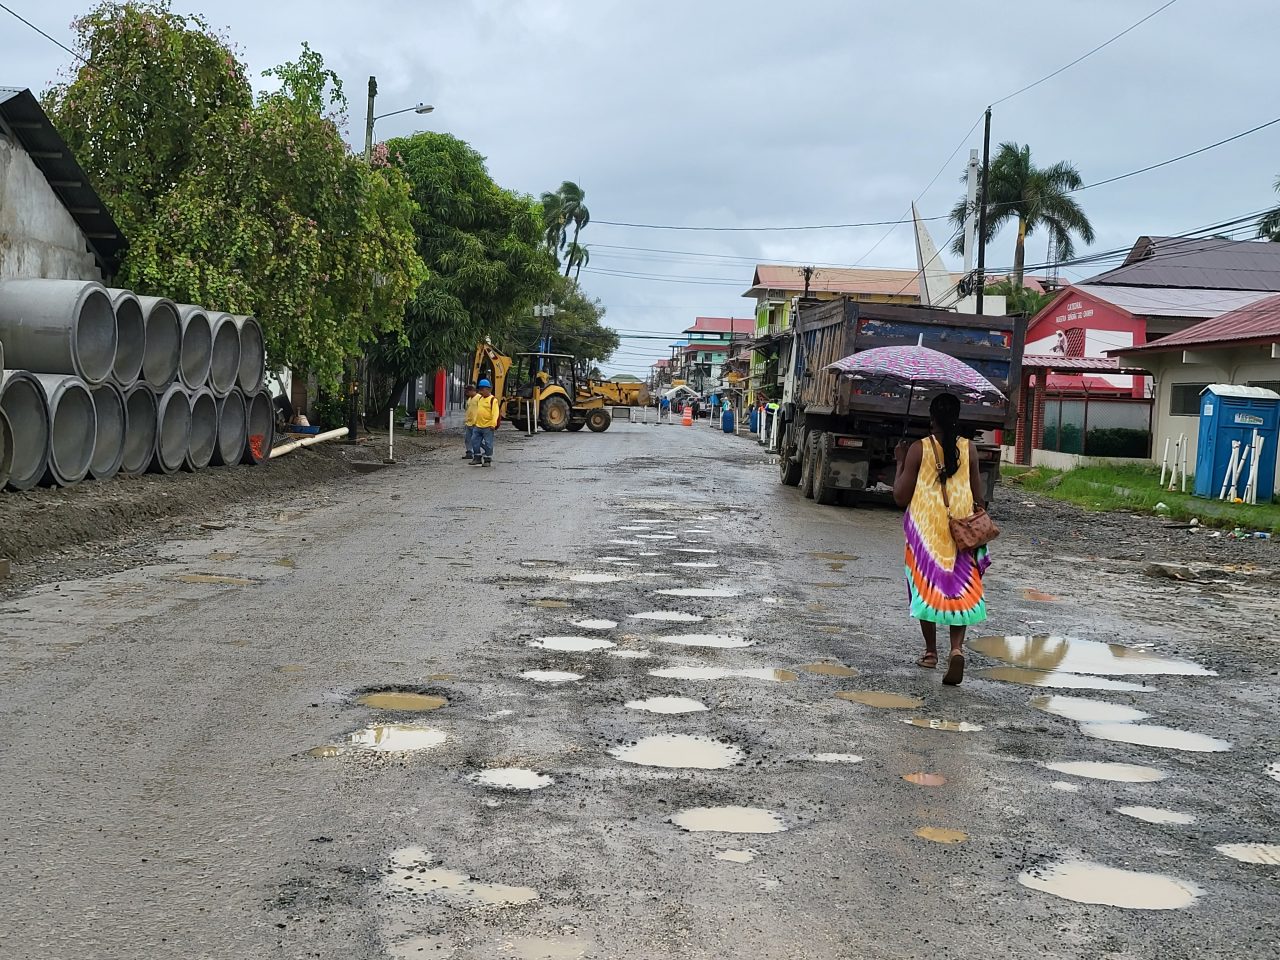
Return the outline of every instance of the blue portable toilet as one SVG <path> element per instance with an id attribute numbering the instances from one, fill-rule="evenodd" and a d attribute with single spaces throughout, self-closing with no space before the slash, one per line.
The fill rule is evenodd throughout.
<path id="1" fill-rule="evenodd" d="M 1218 498 L 1231 458 L 1233 440 L 1238 441 L 1242 450 L 1252 443 L 1255 430 L 1264 440 L 1257 472 L 1257 500 L 1261 503 L 1270 501 L 1274 494 L 1277 448 L 1280 437 L 1280 394 L 1266 388 L 1219 384 L 1207 386 L 1201 395 L 1198 445 L 1195 474 L 1195 495 L 1212 499 Z M 1246 465 L 1237 489 L 1243 490 L 1251 465 Z"/>

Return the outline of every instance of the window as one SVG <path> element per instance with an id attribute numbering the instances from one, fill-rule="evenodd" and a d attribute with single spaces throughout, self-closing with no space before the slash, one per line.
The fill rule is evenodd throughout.
<path id="1" fill-rule="evenodd" d="M 1272 380 L 1274 381 L 1249 381 L 1248 386 L 1268 389 L 1280 393 L 1280 381 Z"/>
<path id="2" fill-rule="evenodd" d="M 1200 396 L 1208 384 L 1204 383 L 1184 383 L 1170 385 L 1169 415 L 1174 416 L 1186 416 L 1195 417 L 1199 415 L 1200 409 Z"/>

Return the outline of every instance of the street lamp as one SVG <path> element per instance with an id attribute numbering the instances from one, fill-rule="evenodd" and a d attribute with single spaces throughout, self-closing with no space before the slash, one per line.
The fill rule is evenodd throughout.
<path id="1" fill-rule="evenodd" d="M 374 114 L 374 106 L 377 93 L 377 84 L 376 77 L 370 76 L 368 86 L 368 95 L 365 138 L 365 157 L 366 163 L 370 162 L 372 153 L 374 124 L 376 120 L 412 111 L 419 114 L 428 114 L 434 111 L 434 106 L 426 103 L 420 103 L 413 107 L 409 107 L 376 116 Z"/>

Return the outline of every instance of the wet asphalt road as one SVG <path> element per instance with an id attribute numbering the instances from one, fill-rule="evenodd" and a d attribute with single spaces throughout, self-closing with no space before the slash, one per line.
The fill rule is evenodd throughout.
<path id="1" fill-rule="evenodd" d="M 899 515 L 884 509 L 822 508 L 784 488 L 758 446 L 708 429 L 618 424 L 605 435 L 501 436 L 496 467 L 476 470 L 443 453 L 305 499 L 229 514 L 227 529 L 168 545 L 166 563 L 97 579 L 46 586 L 0 607 L 0 884 L 0 958 L 741 958 L 1092 957 L 1112 959 L 1274 956 L 1280 943 L 1280 866 L 1242 863 L 1214 850 L 1219 844 L 1280 841 L 1280 745 L 1276 735 L 1278 650 L 1230 644 L 1232 617 L 1277 619 L 1273 601 L 1244 607 L 1067 558 L 1051 565 L 1021 549 L 1033 531 L 1012 529 L 998 542 L 988 588 L 992 634 L 1054 633 L 1128 644 L 1201 663 L 1218 676 L 1121 676 L 1140 690 L 1040 690 L 976 676 L 998 662 L 973 654 L 970 680 L 956 690 L 914 665 L 919 635 L 905 614 Z M 1072 859 L 1174 877 L 1199 893 L 1190 905 L 1161 912 L 1077 903 L 1019 884 L 1019 875 Z M 1139 708 L 1157 723 L 1230 741 L 1231 751 L 1202 753 L 1108 742 L 1027 704 L 1039 692 L 1071 694 Z M 696 735 L 737 762 L 722 770 L 627 764 L 609 751 L 657 734 Z M 671 821 L 685 809 L 724 806 L 758 807 L 777 833 L 686 832 Z M 444 743 L 412 754 L 356 748 L 347 740 L 371 724 L 400 721 L 442 732 Z M 1122 783 L 1057 774 L 1042 764 L 1077 759 L 1148 765 L 1168 775 L 1158 782 Z M 387 688 L 441 695 L 449 705 L 428 714 L 376 710 L 355 702 L 364 691 Z M 532 769 L 554 781 L 534 792 L 497 791 L 467 778 L 491 767 Z M 660 695 L 696 698 L 709 710 L 667 716 L 628 709 L 627 702 Z M 703 681 L 651 675 L 649 671 L 682 666 L 763 670 L 766 675 Z M 880 709 L 834 696 L 839 691 L 884 691 L 924 700 L 916 709 Z M 1197 818 L 1191 825 L 1152 825 L 1115 812 L 1125 804 L 1171 809 Z M 613 649 L 567 653 L 529 645 L 540 637 L 602 636 Z M 687 633 L 730 635 L 739 648 L 682 647 L 659 638 Z M 726 588 L 737 597 L 670 597 L 654 591 L 679 587 Z M 521 677 L 525 670 L 571 671 L 582 679 L 549 685 Z M 853 667 L 855 677 L 810 674 L 799 666 L 824 661 Z M 965 723 L 963 733 L 906 725 L 910 717 Z M 633 618 L 655 610 L 705 617 L 689 624 Z M 949 845 L 916 836 L 928 826 L 965 835 Z M 615 630 L 572 627 L 583 619 L 617 620 Z M 905 781 L 913 773 L 941 774 L 941 787 Z M 573 577 L 603 572 L 619 579 L 585 583 Z"/>

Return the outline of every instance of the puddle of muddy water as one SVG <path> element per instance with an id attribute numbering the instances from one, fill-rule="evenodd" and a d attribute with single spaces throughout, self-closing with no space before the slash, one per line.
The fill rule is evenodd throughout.
<path id="1" fill-rule="evenodd" d="M 589 619 L 574 622 L 570 625 L 580 629 L 601 630 L 610 630 L 618 627 L 618 622 L 607 619 Z"/>
<path id="2" fill-rule="evenodd" d="M 1082 689 L 1141 692 L 1148 688 L 1138 683 L 1108 679 L 1103 677 L 1055 671 L 1046 671 L 1013 667 L 998 667 L 978 671 L 978 676 L 996 681 L 1039 687 L 1066 689 Z"/>
<path id="3" fill-rule="evenodd" d="M 732 598 L 740 596 L 740 592 L 732 589 L 724 588 L 708 588 L 684 587 L 680 588 L 663 589 L 655 591 L 656 595 L 687 598 Z"/>
<path id="4" fill-rule="evenodd" d="M 433 711 L 447 706 L 447 700 L 442 697 L 413 692 L 388 690 L 367 693 L 359 697 L 357 701 L 361 705 L 374 709 L 394 711 L 417 712 Z"/>
<path id="5" fill-rule="evenodd" d="M 810 759 L 816 762 L 822 763 L 839 764 L 854 764 L 862 762 L 864 758 L 858 755 L 843 753 L 819 753 L 811 755 Z"/>
<path id="6" fill-rule="evenodd" d="M 681 635 L 657 636 L 650 638 L 656 642 L 681 646 L 723 649 L 740 649 L 754 645 L 755 641 L 741 637 L 723 634 L 684 634 Z"/>
<path id="7" fill-rule="evenodd" d="M 630 709 L 662 714 L 680 714 L 709 711 L 709 707 L 697 700 L 691 698 L 675 696 L 661 696 L 638 700 L 626 702 L 626 707 Z"/>
<path id="8" fill-rule="evenodd" d="M 623 577 L 617 574 L 599 573 L 580 573 L 569 577 L 570 581 L 576 583 L 598 584 L 615 583 L 623 581 Z"/>
<path id="9" fill-rule="evenodd" d="M 534 888 L 477 881 L 464 873 L 440 867 L 429 867 L 420 861 L 431 859 L 419 848 L 409 848 L 392 855 L 392 873 L 386 879 L 387 887 L 393 891 L 417 895 L 426 895 L 451 905 L 474 907 L 508 907 L 526 904 L 538 899 L 539 893 Z"/>
<path id="10" fill-rule="evenodd" d="M 1223 752 L 1231 750 L 1230 742 L 1198 733 L 1156 725 L 1108 722 L 1104 723 L 1082 723 L 1079 728 L 1087 736 L 1115 742 L 1121 742 L 1135 745 L 1179 750 L 1191 752 Z"/>
<path id="11" fill-rule="evenodd" d="M 747 864 L 752 862 L 756 857 L 756 852 L 752 850 L 739 850 L 729 849 L 720 851 L 715 854 L 715 858 L 722 861 L 740 864 Z"/>
<path id="12" fill-rule="evenodd" d="M 348 736 L 348 744 L 353 747 L 378 752 L 412 752 L 429 750 L 443 744 L 448 738 L 444 732 L 437 729 L 406 724 L 377 724 L 354 732 Z"/>
<path id="13" fill-rule="evenodd" d="M 677 535 L 665 533 L 642 533 L 637 535 L 637 539 L 646 540 L 657 540 L 664 541 L 677 539 Z"/>
<path id="14" fill-rule="evenodd" d="M 671 565 L 674 567 L 692 569 L 709 569 L 721 567 L 720 563 L 699 561 L 685 561 L 683 562 L 676 562 Z"/>
<path id="15" fill-rule="evenodd" d="M 536 639 L 529 642 L 529 646 L 542 649 L 570 652 L 586 652 L 607 649 L 616 646 L 613 642 L 597 637 L 575 636 L 550 636 Z"/>
<path id="16" fill-rule="evenodd" d="M 1131 707 L 1092 699 L 1060 695 L 1047 695 L 1033 698 L 1029 703 L 1033 708 L 1057 716 L 1078 722 L 1130 723 L 1145 719 L 1150 715 Z"/>
<path id="17" fill-rule="evenodd" d="M 1233 843 L 1214 846 L 1215 850 L 1230 858 L 1243 862 L 1255 864 L 1280 866 L 1280 844 L 1256 843 Z"/>
<path id="18" fill-rule="evenodd" d="M 734 678 L 755 679 L 777 682 L 792 682 L 798 679 L 798 675 L 790 670 L 771 668 L 740 668 L 690 667 L 667 667 L 650 671 L 648 675 L 658 677 L 699 681 L 710 681 Z"/>
<path id="19" fill-rule="evenodd" d="M 993 636 L 976 638 L 968 644 L 975 651 L 1018 667 L 1035 670 L 1076 674 L 1123 676 L 1167 675 L 1190 676 L 1217 676 L 1215 672 L 1191 661 L 1162 657 L 1138 648 L 1060 636 L 1040 635 L 1036 636 Z"/>
<path id="20" fill-rule="evenodd" d="M 946 784 L 946 777 L 942 774 L 923 772 L 917 772 L 908 774 L 903 776 L 904 780 L 919 786 L 932 787 L 940 787 Z"/>
<path id="21" fill-rule="evenodd" d="M 837 691 L 834 696 L 841 699 L 859 703 L 867 706 L 886 709 L 913 709 L 922 706 L 924 702 L 922 699 L 881 691 Z"/>
<path id="22" fill-rule="evenodd" d="M 555 599 L 539 599 L 530 601 L 528 605 L 546 609 L 565 609 L 572 606 L 570 601 Z"/>
<path id="23" fill-rule="evenodd" d="M 616 758 L 625 762 L 639 765 L 669 768 L 700 769 L 725 769 L 742 761 L 744 754 L 740 748 L 705 737 L 677 734 L 642 738 L 636 743 L 611 749 L 609 753 Z"/>
<path id="24" fill-rule="evenodd" d="M 1047 603 L 1057 602 L 1060 599 L 1056 596 L 1034 589 L 1027 589 L 1022 592 L 1023 598 L 1029 601 Z"/>
<path id="25" fill-rule="evenodd" d="M 491 768 L 471 774 L 466 778 L 471 782 L 492 789 L 511 791 L 529 791 L 540 790 L 553 784 L 554 780 L 551 776 L 538 773 L 532 770 L 521 768 Z"/>
<path id="26" fill-rule="evenodd" d="M 1188 907 L 1204 892 L 1193 884 L 1167 875 L 1118 869 L 1084 861 L 1066 861 L 1033 868 L 1023 872 L 1018 878 L 1021 885 L 1075 902 L 1116 907 L 1135 910 L 1168 910 Z"/>
<path id="27" fill-rule="evenodd" d="M 938 827 L 924 826 L 914 832 L 916 836 L 929 841 L 941 844 L 950 845 L 962 843 L 968 840 L 968 834 L 959 830 Z"/>
<path id="28" fill-rule="evenodd" d="M 1124 806 L 1117 808 L 1117 812 L 1129 817 L 1153 824 L 1162 825 L 1189 825 L 1196 822 L 1196 818 L 1191 815 L 1177 811 L 1146 806 Z"/>
<path id="29" fill-rule="evenodd" d="M 331 758 L 340 756 L 342 752 L 341 748 L 333 745 L 327 745 L 319 747 L 313 748 L 307 751 L 307 756 L 314 758 Z"/>
<path id="30" fill-rule="evenodd" d="M 608 656 L 616 657 L 622 659 L 647 659 L 652 656 L 652 652 L 647 650 L 637 650 L 625 649 L 623 650 L 611 650 L 606 652 Z"/>
<path id="31" fill-rule="evenodd" d="M 253 585 L 254 581 L 248 578 L 231 576 L 207 574 L 182 574 L 175 577 L 177 581 L 190 584 L 225 585 L 230 586 L 248 586 Z"/>
<path id="32" fill-rule="evenodd" d="M 1280 761 L 1270 764 L 1265 771 L 1268 776 L 1277 781 L 1280 781 Z"/>
<path id="33" fill-rule="evenodd" d="M 1156 782 L 1168 778 L 1168 772 L 1148 766 L 1122 763 L 1089 761 L 1057 761 L 1043 763 L 1044 767 L 1052 771 L 1073 776 L 1117 782 L 1132 783 Z"/>
<path id="34" fill-rule="evenodd" d="M 1082 787 L 1078 784 L 1065 781 L 1054 781 L 1049 784 L 1050 788 L 1063 792 L 1073 793 L 1082 791 Z"/>
<path id="35" fill-rule="evenodd" d="M 567 671 L 545 670 L 529 670 L 521 673 L 522 678 L 541 683 L 564 683 L 583 679 L 583 675 Z"/>
<path id="36" fill-rule="evenodd" d="M 773 811 L 761 808 L 738 806 L 692 808 L 684 810 L 672 818 L 672 822 L 688 832 L 721 832 L 745 834 L 769 834 L 782 832 L 788 829 L 781 816 Z"/>
<path id="37" fill-rule="evenodd" d="M 981 725 L 963 721 L 955 721 L 939 719 L 918 718 L 903 718 L 901 722 L 926 729 L 950 732 L 978 732 L 984 729 Z"/>
<path id="38" fill-rule="evenodd" d="M 504 944 L 498 956 L 503 960 L 563 960 L 580 960 L 587 957 L 594 948 L 594 942 L 573 937 L 523 937 L 514 939 Z"/>
<path id="39" fill-rule="evenodd" d="M 704 620 L 703 616 L 679 611 L 646 611 L 630 615 L 631 619 L 667 622 L 694 623 Z"/>
<path id="40" fill-rule="evenodd" d="M 858 559 L 856 556 L 841 552 L 811 552 L 810 555 L 818 559 L 835 562 L 849 562 Z"/>
<path id="41" fill-rule="evenodd" d="M 276 671 L 283 674 L 292 674 L 304 672 L 307 668 L 305 665 L 297 664 L 285 664 L 277 667 Z"/>
<path id="42" fill-rule="evenodd" d="M 838 663 L 818 662 L 799 666 L 798 669 L 804 672 L 817 675 L 846 678 L 858 676 L 858 670 Z"/>
<path id="43" fill-rule="evenodd" d="M 674 552 L 699 555 L 715 555 L 718 551 L 714 549 L 706 548 L 680 547 L 678 548 L 672 548 Z"/>

